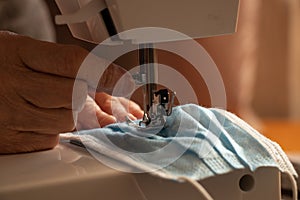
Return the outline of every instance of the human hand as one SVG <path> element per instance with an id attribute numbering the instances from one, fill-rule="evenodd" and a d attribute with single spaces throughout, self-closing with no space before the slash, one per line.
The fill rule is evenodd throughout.
<path id="1" fill-rule="evenodd" d="M 117 122 L 122 122 L 126 120 L 126 116 L 133 120 L 139 119 L 143 117 L 143 112 L 139 106 L 134 102 L 122 97 L 115 97 L 107 94 L 103 92 L 95 94 L 95 100 L 89 96 L 88 96 L 84 107 L 82 111 L 78 115 L 78 121 L 77 119 L 78 124 L 76 126 L 77 130 L 90 129 L 103 127 L 109 124 Z"/>
<path id="2" fill-rule="evenodd" d="M 79 87 L 76 98 L 72 98 L 72 92 L 75 79 L 82 62 L 89 53 L 80 47 L 68 45 L 63 45 L 35 40 L 28 37 L 22 36 L 7 32 L 0 32 L 0 78 L 1 82 L 0 87 L 0 128 L 1 132 L 0 141 L 0 153 L 6 153 L 27 152 L 52 148 L 58 143 L 58 133 L 74 130 L 75 124 L 73 119 L 82 108 L 86 101 L 88 90 L 88 73 L 76 80 Z M 103 78 L 99 82 L 97 88 L 99 90 L 112 87 L 112 83 L 124 74 L 124 70 L 112 64 L 104 73 Z M 108 62 L 98 58 L 97 62 L 96 70 L 101 70 L 101 64 Z M 108 74 L 111 76 L 104 76 Z"/>

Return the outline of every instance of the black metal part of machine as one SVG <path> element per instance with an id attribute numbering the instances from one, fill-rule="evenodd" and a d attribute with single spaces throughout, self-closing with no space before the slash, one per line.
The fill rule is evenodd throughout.
<path id="1" fill-rule="evenodd" d="M 156 62 L 155 57 L 155 50 L 152 44 L 139 44 L 139 57 L 140 71 L 133 76 L 137 83 L 143 85 L 143 106 L 144 114 L 143 118 L 139 123 L 139 127 L 153 127 L 162 126 L 165 124 L 166 116 L 169 116 L 171 114 L 175 96 L 175 92 L 171 92 L 167 89 L 157 89 L 156 70 L 155 66 Z"/>

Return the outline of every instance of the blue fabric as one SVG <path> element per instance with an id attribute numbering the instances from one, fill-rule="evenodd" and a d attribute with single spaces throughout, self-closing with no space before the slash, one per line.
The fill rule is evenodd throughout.
<path id="1" fill-rule="evenodd" d="M 236 169 L 247 168 L 253 171 L 259 167 L 266 166 L 277 167 L 283 171 L 291 171 L 295 174 L 288 160 L 282 157 L 286 156 L 280 148 L 274 152 L 266 147 L 274 145 L 272 142 L 265 138 L 247 124 L 234 115 L 223 110 L 219 109 L 210 109 L 191 104 L 175 107 L 171 116 L 167 117 L 165 128 L 161 129 L 153 130 L 140 129 L 129 125 L 125 123 L 119 123 L 110 125 L 103 128 L 77 132 L 79 137 L 83 142 L 85 146 L 95 152 L 106 155 L 141 170 L 157 171 L 161 174 L 166 174 L 175 177 L 184 176 L 198 180 L 232 171 Z M 157 131 L 157 135 L 152 133 Z M 276 158 L 276 154 L 281 156 Z"/>

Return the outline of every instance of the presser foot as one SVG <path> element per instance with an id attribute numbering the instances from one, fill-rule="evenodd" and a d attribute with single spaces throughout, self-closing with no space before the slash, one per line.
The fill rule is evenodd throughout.
<path id="1" fill-rule="evenodd" d="M 134 121 L 132 120 L 128 117 L 126 117 L 126 122 L 130 125 L 140 129 L 145 129 L 145 128 L 149 129 L 153 128 L 155 129 L 159 128 L 161 129 L 165 127 L 167 116 L 170 116 L 172 113 L 172 109 L 174 105 L 174 100 L 176 93 L 174 92 L 170 92 L 166 89 L 163 89 L 156 92 L 154 92 L 153 99 L 153 103 L 149 110 L 148 111 L 144 111 L 143 119 L 139 121 Z"/>

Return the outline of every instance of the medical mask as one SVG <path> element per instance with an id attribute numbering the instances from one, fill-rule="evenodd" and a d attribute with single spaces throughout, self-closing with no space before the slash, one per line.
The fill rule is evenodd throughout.
<path id="1" fill-rule="evenodd" d="M 165 127 L 143 135 L 146 129 L 137 128 L 124 123 L 113 124 L 103 128 L 77 132 L 73 134 L 67 134 L 62 136 L 63 138 L 81 140 L 88 150 L 100 161 L 109 166 L 118 170 L 129 172 L 149 172 L 164 178 L 178 180 L 183 177 L 193 180 L 201 180 L 205 178 L 227 173 L 239 169 L 248 168 L 252 171 L 260 167 L 276 167 L 282 172 L 295 176 L 297 175 L 293 167 L 287 157 L 278 144 L 271 141 L 260 134 L 246 123 L 233 114 L 220 109 L 209 109 L 191 104 L 175 107 L 171 116 L 167 118 Z M 114 162 L 103 159 L 103 154 L 119 162 Z"/>

